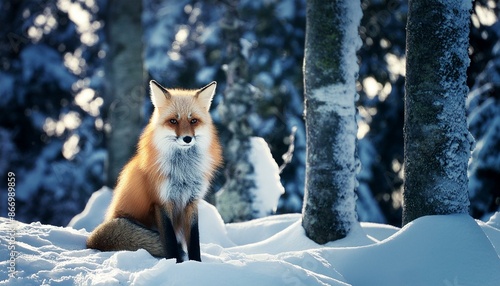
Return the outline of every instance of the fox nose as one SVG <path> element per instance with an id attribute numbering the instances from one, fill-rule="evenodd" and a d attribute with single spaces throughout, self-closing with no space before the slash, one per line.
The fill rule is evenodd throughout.
<path id="1" fill-rule="evenodd" d="M 183 139 L 184 142 L 188 144 L 192 141 L 192 137 L 190 136 L 184 136 Z"/>

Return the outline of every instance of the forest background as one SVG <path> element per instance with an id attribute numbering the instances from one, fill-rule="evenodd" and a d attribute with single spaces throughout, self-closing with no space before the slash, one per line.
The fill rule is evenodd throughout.
<path id="1" fill-rule="evenodd" d="M 8 171 L 16 173 L 16 219 L 27 222 L 36 221 L 56 225 L 66 225 L 73 216 L 82 210 L 91 194 L 106 183 L 107 145 L 105 133 L 111 128 L 108 113 L 118 110 L 123 118 L 127 117 L 130 107 L 139 102 L 144 126 L 153 108 L 147 98 L 147 80 L 154 79 L 169 87 L 198 88 L 215 79 L 218 83 L 218 91 L 214 101 L 215 108 L 221 101 L 227 79 L 223 67 L 227 62 L 226 41 L 220 28 L 225 8 L 219 1 L 143 1 L 142 22 L 143 34 L 144 56 L 144 66 L 147 76 L 143 83 L 129 90 L 126 96 L 130 102 L 117 100 L 109 95 L 105 64 L 109 51 L 105 30 L 109 6 L 106 0 L 85 0 L 33 1 L 23 0 L 0 2 L 0 99 L 0 177 L 6 183 Z M 360 220 L 401 225 L 404 98 L 406 1 L 362 1 L 363 17 L 359 28 L 363 45 L 358 54 L 360 67 L 357 88 L 359 94 L 358 151 L 362 167 L 359 177 L 357 211 Z M 274 158 L 280 166 L 285 162 L 283 157 L 293 144 L 293 156 L 281 173 L 281 179 L 286 191 L 280 200 L 277 213 L 301 212 L 304 189 L 305 165 L 305 135 L 303 115 L 303 66 L 305 26 L 305 1 L 295 0 L 274 1 L 266 0 L 240 1 L 238 8 L 245 31 L 240 41 L 248 67 L 248 81 L 254 88 L 254 103 L 249 121 L 253 135 L 262 137 L 268 142 Z M 472 217 L 478 218 L 499 209 L 500 200 L 500 26 L 498 22 L 499 8 L 495 1 L 479 0 L 474 2 L 470 36 L 467 114 L 470 131 L 477 141 L 469 166 L 469 190 Z M 223 142 L 229 132 L 221 121 L 216 107 L 212 112 Z M 224 177 L 222 172 L 212 188 L 214 192 L 224 184 Z M 2 201 L 6 201 L 5 185 L 0 187 Z"/>

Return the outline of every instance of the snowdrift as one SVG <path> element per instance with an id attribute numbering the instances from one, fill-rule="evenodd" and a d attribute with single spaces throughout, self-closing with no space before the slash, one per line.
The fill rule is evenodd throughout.
<path id="1" fill-rule="evenodd" d="M 40 285 L 45 284 L 72 285 L 500 285 L 500 213 L 495 213 L 487 223 L 475 220 L 466 215 L 434 216 L 420 218 L 401 229 L 381 224 L 359 223 L 347 238 L 324 245 L 318 245 L 307 238 L 301 226 L 300 214 L 277 215 L 242 223 L 224 224 L 216 209 L 207 203 L 200 203 L 200 235 L 203 263 L 188 261 L 177 265 L 174 259 L 156 259 L 144 250 L 111 252 L 101 252 L 85 248 L 85 241 L 91 229 L 101 221 L 103 207 L 110 201 L 110 190 L 103 189 L 95 193 L 84 212 L 71 222 L 72 227 L 58 227 L 36 223 L 26 224 L 18 222 L 11 223 L 7 218 L 0 218 L 0 253 L 2 260 L 0 267 L 0 285 Z M 12 228 L 15 228 L 15 277 L 9 277 L 9 264 Z"/>

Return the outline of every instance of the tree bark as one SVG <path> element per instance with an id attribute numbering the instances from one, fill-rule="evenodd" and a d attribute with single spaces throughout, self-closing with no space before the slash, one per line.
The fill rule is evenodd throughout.
<path id="1" fill-rule="evenodd" d="M 405 179 L 404 184 L 403 225 L 425 215 L 468 213 L 469 200 L 467 190 L 467 166 L 473 142 L 467 128 L 465 102 L 468 89 L 466 82 L 466 72 L 469 62 L 468 53 L 468 38 L 471 3 L 455 0 L 440 1 L 436 0 L 409 1 L 409 8 L 407 28 L 407 64 L 405 104 L 404 145 L 405 150 L 404 165 Z"/>
<path id="2" fill-rule="evenodd" d="M 306 151 L 306 178 L 302 224 L 308 237 L 321 244 L 345 237 L 357 219 L 355 207 L 357 181 L 356 177 L 359 167 L 359 161 L 356 154 L 356 137 L 357 133 L 355 100 L 357 100 L 355 85 L 358 69 L 356 53 L 361 45 L 358 29 L 362 14 L 359 1 L 344 0 L 337 1 L 307 0 L 305 57 L 304 68 L 305 89 L 306 131 L 307 140 Z"/>
<path id="3" fill-rule="evenodd" d="M 143 65 L 143 46 L 142 39 L 143 35 L 141 19 L 142 7 L 142 1 L 129 1 L 109 0 L 106 25 L 106 30 L 109 49 L 107 55 L 105 68 L 107 83 L 106 90 L 109 104 L 108 115 L 108 120 L 110 127 L 107 131 L 107 139 L 108 159 L 106 183 L 111 189 L 115 186 L 118 175 L 122 168 L 135 152 L 137 141 L 142 129 L 141 110 L 143 104 L 145 75 Z"/>

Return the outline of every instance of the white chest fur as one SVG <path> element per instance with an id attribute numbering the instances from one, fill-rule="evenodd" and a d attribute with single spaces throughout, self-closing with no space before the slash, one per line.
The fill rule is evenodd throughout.
<path id="1" fill-rule="evenodd" d="M 201 154 L 196 145 L 189 148 L 173 148 L 162 158 L 160 166 L 162 172 L 166 178 L 164 182 L 160 185 L 159 196 L 163 202 L 173 202 L 179 206 L 186 206 L 189 202 L 201 199 L 205 194 L 208 188 L 208 182 L 205 178 L 204 174 L 206 171 L 206 162 L 207 158 Z"/>

